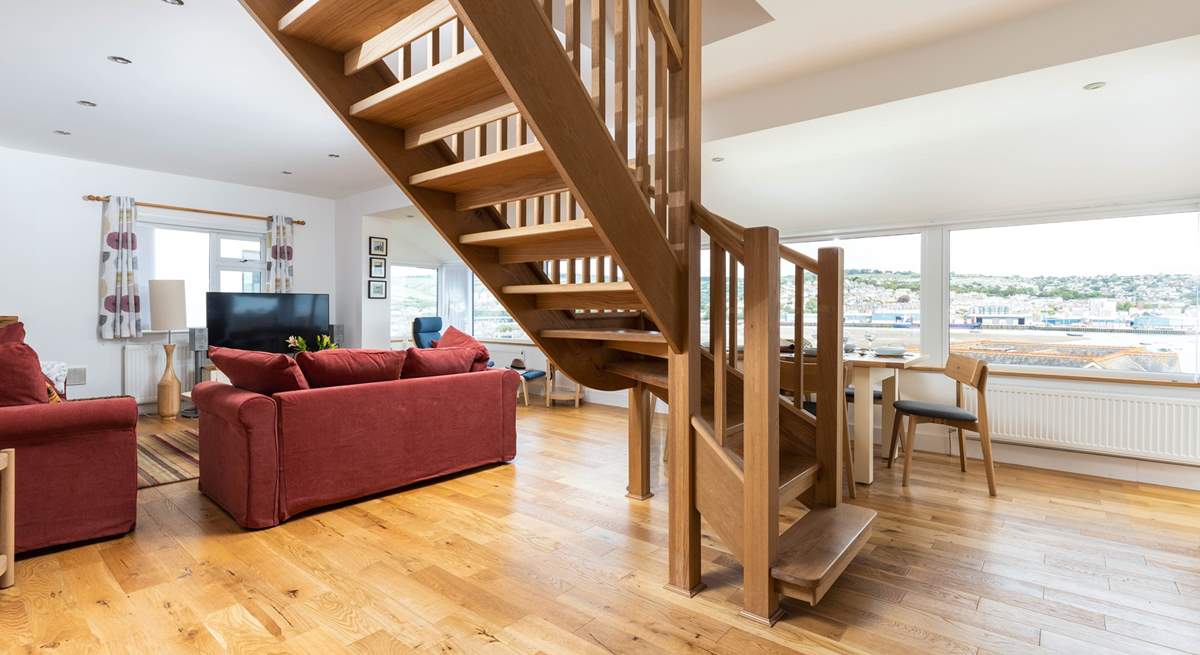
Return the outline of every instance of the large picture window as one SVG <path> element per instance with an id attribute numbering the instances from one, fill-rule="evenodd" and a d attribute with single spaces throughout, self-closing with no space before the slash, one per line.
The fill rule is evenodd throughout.
<path id="1" fill-rule="evenodd" d="M 146 279 L 180 279 L 185 281 L 185 299 L 189 327 L 204 327 L 206 323 L 206 292 L 211 291 L 234 292 L 261 292 L 265 266 L 263 255 L 265 237 L 261 235 L 209 231 L 148 223 L 138 231 L 141 238 L 147 240 L 149 245 L 145 255 Z"/>
<path id="2" fill-rule="evenodd" d="M 412 321 L 418 317 L 438 316 L 438 272 L 436 268 L 396 265 L 392 265 L 390 272 L 390 332 L 392 341 L 411 341 L 413 337 L 412 330 Z"/>
<path id="3" fill-rule="evenodd" d="M 921 286 L 921 237 L 918 233 L 901 235 L 844 239 L 786 244 L 782 245 L 815 258 L 822 247 L 841 247 L 844 251 L 844 337 L 860 348 L 888 345 L 902 346 L 913 353 L 921 350 L 920 290 Z M 785 264 L 781 270 L 781 304 L 783 311 L 781 327 L 785 338 L 791 338 L 795 319 L 794 304 L 796 280 L 793 266 Z M 812 274 L 806 274 L 804 294 L 804 334 L 806 340 L 815 343 L 817 312 L 817 280 Z"/>
<path id="4" fill-rule="evenodd" d="M 957 230 L 951 232 L 949 331 L 950 351 L 1002 365 L 1076 370 L 1082 373 L 1108 371 L 1194 378 L 1200 366 L 1200 213 L 1177 214 Z"/>
<path id="5" fill-rule="evenodd" d="M 492 293 L 476 277 L 472 276 L 473 323 L 472 332 L 473 336 L 479 339 L 496 339 L 527 340 L 528 337 L 520 326 L 496 299 Z"/>

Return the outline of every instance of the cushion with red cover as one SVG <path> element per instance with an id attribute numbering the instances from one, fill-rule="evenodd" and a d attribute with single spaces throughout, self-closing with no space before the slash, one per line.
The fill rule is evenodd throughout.
<path id="1" fill-rule="evenodd" d="M 409 348 L 405 359 L 402 378 L 416 378 L 465 373 L 470 372 L 477 353 L 476 349 L 470 348 L 458 347 L 454 348 L 445 348 L 427 349 Z"/>
<path id="2" fill-rule="evenodd" d="M 287 391 L 308 389 L 309 386 L 299 365 L 286 355 L 219 347 L 214 346 L 209 348 L 208 355 L 216 367 L 229 378 L 233 386 L 246 390 L 266 395 Z"/>
<path id="3" fill-rule="evenodd" d="M 0 328 L 0 344 L 15 343 L 23 343 L 25 339 L 26 334 L 24 326 L 22 322 L 17 322 L 1 327 Z"/>
<path id="4" fill-rule="evenodd" d="M 45 404 L 49 400 L 45 381 L 36 352 L 26 344 L 19 342 L 0 344 L 0 381 L 0 407 L 40 404 Z"/>
<path id="5" fill-rule="evenodd" d="M 450 325 L 440 339 L 434 342 L 434 348 L 466 347 L 475 349 L 476 355 L 470 370 L 474 372 L 486 370 L 490 355 L 487 347 L 472 336 L 465 333 Z"/>
<path id="6" fill-rule="evenodd" d="M 341 386 L 395 380 L 400 378 L 406 356 L 406 351 L 358 349 L 332 349 L 315 353 L 302 352 L 297 355 L 296 359 L 310 388 Z"/>

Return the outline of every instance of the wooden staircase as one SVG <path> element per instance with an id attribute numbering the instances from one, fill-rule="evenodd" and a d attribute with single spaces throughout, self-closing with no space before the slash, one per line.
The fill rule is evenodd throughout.
<path id="1" fill-rule="evenodd" d="M 773 623 L 781 593 L 816 603 L 867 540 L 875 513 L 841 503 L 841 254 L 823 250 L 819 262 L 781 249 L 775 229 L 742 227 L 700 206 L 699 0 L 593 0 L 589 24 L 575 0 L 241 0 L 255 18 L 381 165 L 550 359 L 571 377 L 594 389 L 630 389 L 630 497 L 649 497 L 649 427 L 655 394 L 669 403 L 670 554 L 668 587 L 692 595 L 701 588 L 699 548 L 701 516 L 744 567 L 745 616 Z M 818 352 L 807 365 L 786 367 L 780 351 L 780 256 L 819 278 Z M 700 246 L 707 234 L 711 258 L 710 338 L 701 334 Z M 780 531 L 779 506 L 800 499 L 810 512 Z M 592 63 L 584 69 L 583 35 L 590 27 Z M 743 299 L 745 349 L 738 341 L 738 299 Z M 817 397 L 819 418 L 803 410 L 803 397 Z M 746 273 L 740 294 L 737 262 Z M 552 28 L 558 18 L 566 26 L 562 35 Z M 789 400 L 780 389 L 797 390 Z"/>

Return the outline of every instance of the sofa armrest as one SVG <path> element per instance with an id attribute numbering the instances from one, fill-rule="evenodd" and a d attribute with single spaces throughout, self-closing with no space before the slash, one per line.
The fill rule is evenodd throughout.
<path id="1" fill-rule="evenodd" d="M 0 438 L 6 441 L 51 436 L 63 436 L 109 430 L 136 430 L 138 412 L 136 401 L 131 397 L 114 397 L 108 398 L 17 406 L 0 408 Z"/>
<path id="2" fill-rule="evenodd" d="M 245 390 L 226 384 L 214 382 L 203 382 L 196 385 L 192 392 L 192 401 L 201 413 L 209 413 L 231 424 L 246 427 L 265 420 L 274 423 L 276 412 L 276 404 L 273 398 L 254 392 Z"/>

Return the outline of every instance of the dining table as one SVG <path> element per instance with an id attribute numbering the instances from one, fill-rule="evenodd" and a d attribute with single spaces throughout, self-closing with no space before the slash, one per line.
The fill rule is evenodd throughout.
<path id="1" fill-rule="evenodd" d="M 855 481 L 860 484 L 872 484 L 874 480 L 874 436 L 875 418 L 873 401 L 861 402 L 872 397 L 871 392 L 878 384 L 882 389 L 882 425 L 883 445 L 887 447 L 896 414 L 893 403 L 899 399 L 900 377 L 902 371 L 918 364 L 922 358 L 914 353 L 892 356 L 879 355 L 870 350 L 843 354 L 843 361 L 849 371 L 847 383 L 853 385 L 857 402 L 853 403 L 853 452 Z M 868 390 L 865 394 L 860 390 Z"/>

